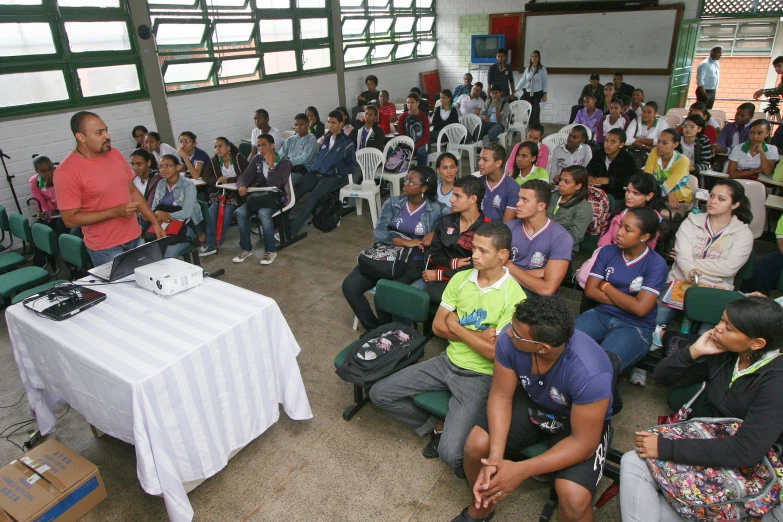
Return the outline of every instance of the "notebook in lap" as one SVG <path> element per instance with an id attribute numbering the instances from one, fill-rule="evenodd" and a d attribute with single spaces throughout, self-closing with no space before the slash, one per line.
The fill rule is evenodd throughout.
<path id="1" fill-rule="evenodd" d="M 136 268 L 162 260 L 169 242 L 169 236 L 155 241 L 142 244 L 141 246 L 126 251 L 115 257 L 113 261 L 88 270 L 88 273 L 104 281 L 114 281 L 132 274 Z"/>

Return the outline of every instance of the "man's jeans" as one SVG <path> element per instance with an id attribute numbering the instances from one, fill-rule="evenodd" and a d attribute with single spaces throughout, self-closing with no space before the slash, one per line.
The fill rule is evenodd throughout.
<path id="1" fill-rule="evenodd" d="M 261 223 L 265 253 L 272 253 L 276 251 L 277 242 L 274 236 L 274 221 L 272 216 L 277 210 L 270 208 L 262 208 L 258 210 L 257 215 Z M 240 237 L 240 250 L 252 253 L 251 228 L 250 220 L 252 216 L 246 203 L 236 210 L 237 216 L 237 221 Z"/>
<path id="2" fill-rule="evenodd" d="M 444 351 L 441 355 L 406 368 L 378 382 L 371 387 L 369 396 L 372 402 L 387 411 L 393 416 L 410 427 L 421 437 L 433 432 L 439 420 L 414 404 L 412 396 L 425 391 L 448 390 L 453 395 L 449 401 L 449 407 L 438 449 L 441 460 L 448 465 L 455 468 L 462 464 L 466 439 L 486 404 L 493 376 L 478 373 L 455 366 Z"/>
<path id="3" fill-rule="evenodd" d="M 309 193 L 307 200 L 292 214 L 291 235 L 296 236 L 298 232 L 310 217 L 313 211 L 316 207 L 327 194 L 337 191 L 348 183 L 348 175 L 327 177 L 314 173 L 309 173 L 305 175 L 294 176 L 293 181 L 297 202 L 299 202 L 303 196 Z"/>
<path id="4" fill-rule="evenodd" d="M 206 234 L 206 247 L 216 248 L 220 245 L 217 245 L 217 224 L 219 207 L 219 203 L 214 203 L 209 206 L 209 213 Z M 237 205 L 225 204 L 224 207 L 224 214 L 222 230 L 221 244 L 222 245 L 224 241 L 231 222 L 232 216 L 238 207 Z"/>
<path id="5" fill-rule="evenodd" d="M 417 166 L 427 166 L 428 160 L 429 151 L 427 145 L 420 147 L 416 150 L 415 154 L 417 162 Z"/>
<path id="6" fill-rule="evenodd" d="M 621 359 L 621 372 L 629 369 L 644 358 L 649 350 L 652 340 L 652 329 L 639 326 L 601 312 L 597 309 L 591 309 L 576 318 L 576 329 L 582 331 L 601 344 L 605 351 L 616 353 Z"/>
<path id="7" fill-rule="evenodd" d="M 144 244 L 144 240 L 140 236 L 134 240 L 128 242 L 117 246 L 102 250 L 95 250 L 87 249 L 93 264 L 96 267 L 110 262 L 120 254 L 126 251 Z"/>

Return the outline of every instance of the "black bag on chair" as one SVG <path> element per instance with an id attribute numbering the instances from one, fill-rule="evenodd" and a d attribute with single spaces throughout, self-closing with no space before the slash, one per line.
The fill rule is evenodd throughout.
<path id="1" fill-rule="evenodd" d="M 269 208 L 277 210 L 281 209 L 282 197 L 282 191 L 259 191 L 257 192 L 251 192 L 247 194 L 245 201 L 247 208 L 251 215 L 255 215 L 261 208 Z"/>
<path id="2" fill-rule="evenodd" d="M 394 280 L 399 278 L 406 272 L 409 259 L 412 252 L 412 248 L 377 243 L 360 253 L 357 260 L 357 264 L 360 271 L 365 276 L 378 279 L 385 279 Z"/>

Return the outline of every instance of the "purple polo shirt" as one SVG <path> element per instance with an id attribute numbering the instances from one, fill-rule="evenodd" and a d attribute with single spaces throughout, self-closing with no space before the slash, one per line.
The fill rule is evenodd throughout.
<path id="1" fill-rule="evenodd" d="M 492 221 L 502 221 L 506 209 L 516 210 L 519 194 L 519 185 L 515 180 L 504 173 L 503 178 L 494 187 L 490 187 L 489 181 L 487 176 L 482 176 L 485 187 L 485 195 L 482 204 L 482 213 Z"/>
<path id="2" fill-rule="evenodd" d="M 570 234 L 559 224 L 549 219 L 544 226 L 531 236 L 524 227 L 524 220 L 516 219 L 506 223 L 512 233 L 512 246 L 510 258 L 519 269 L 526 270 L 544 268 L 550 259 L 559 260 L 571 260 L 573 240 Z"/>

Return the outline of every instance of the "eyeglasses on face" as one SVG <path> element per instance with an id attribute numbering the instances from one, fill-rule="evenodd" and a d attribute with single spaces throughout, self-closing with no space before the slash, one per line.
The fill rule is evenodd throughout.
<path id="1" fill-rule="evenodd" d="M 163 169 L 172 168 L 176 166 L 173 164 L 160 164 L 159 167 L 161 169 Z"/>
<path id="2" fill-rule="evenodd" d="M 512 334 L 512 335 L 516 340 L 524 342 L 528 342 L 536 344 L 547 344 L 545 343 L 528 339 L 524 338 L 517 334 L 513 327 L 513 326 L 509 328 L 509 330 Z"/>
<path id="3" fill-rule="evenodd" d="M 418 182 L 414 182 L 409 179 L 405 179 L 404 181 L 404 185 L 413 186 L 418 185 L 422 185 L 425 183 Z"/>

